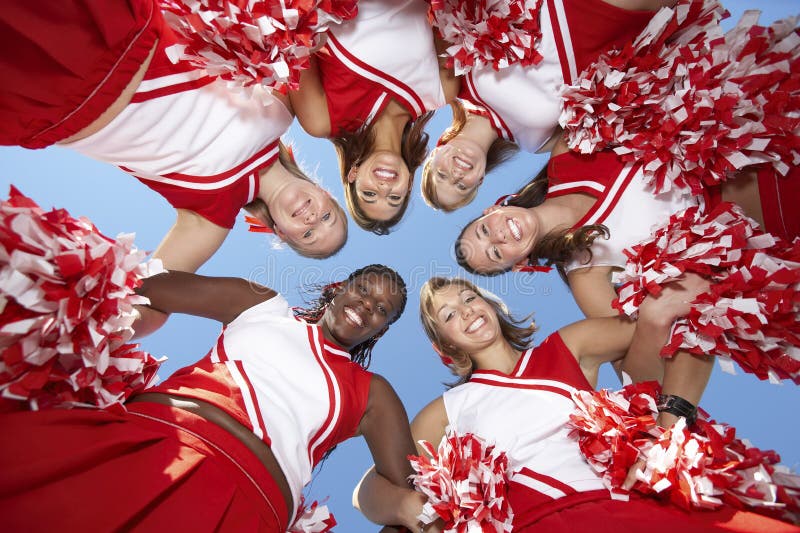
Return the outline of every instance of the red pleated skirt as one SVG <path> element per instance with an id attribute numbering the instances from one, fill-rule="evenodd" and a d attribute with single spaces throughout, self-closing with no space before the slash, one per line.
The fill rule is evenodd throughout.
<path id="1" fill-rule="evenodd" d="M 255 455 L 237 439 L 219 427 L 192 413 L 162 405 L 142 402 L 130 404 L 128 413 L 118 414 L 100 410 L 79 409 L 13 413 L 0 416 L 0 517 L 3 531 L 34 532 L 74 532 L 102 531 L 283 532 L 287 527 L 287 509 L 277 485 Z"/>

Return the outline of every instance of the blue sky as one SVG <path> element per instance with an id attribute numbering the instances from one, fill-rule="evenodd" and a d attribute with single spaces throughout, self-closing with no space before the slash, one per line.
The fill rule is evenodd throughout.
<path id="1" fill-rule="evenodd" d="M 288 249 L 273 250 L 269 237 L 248 232 L 241 218 L 221 249 L 201 270 L 202 274 L 247 277 L 284 293 L 295 306 L 304 301 L 297 288 L 306 284 L 341 279 L 353 269 L 372 262 L 389 264 L 404 276 L 410 291 L 405 314 L 377 345 L 371 369 L 389 379 L 403 400 L 410 417 L 441 392 L 451 376 L 439 363 L 417 319 L 419 287 L 432 275 L 464 275 L 452 257 L 452 242 L 464 224 L 486 206 L 531 178 L 546 162 L 546 157 L 523 154 L 487 178 L 475 202 L 454 214 L 445 215 L 428 208 L 420 198 L 417 173 L 413 197 L 405 219 L 390 236 L 380 237 L 362 231 L 351 221 L 349 242 L 338 256 L 322 261 L 303 259 Z M 174 211 L 161 197 L 116 168 L 58 147 L 35 151 L 0 146 L 0 187 L 5 195 L 9 184 L 14 184 L 44 207 L 65 207 L 74 215 L 88 216 L 106 235 L 135 232 L 138 247 L 153 251 L 174 220 Z M 716 368 L 701 405 L 716 419 L 736 425 L 739 434 L 761 448 L 778 450 L 787 466 L 800 469 L 800 433 L 795 422 L 800 393 L 794 384 L 772 385 L 740 372 L 734 377 Z M 495 278 L 473 280 L 503 298 L 518 316 L 534 311 L 540 329 L 536 339 L 583 317 L 556 273 L 508 274 Z M 327 503 L 339 521 L 338 532 L 370 531 L 374 528 L 351 507 L 351 491 L 365 469 L 372 463 L 363 439 L 352 439 L 337 448 L 309 487 L 310 499 L 330 498 Z M 177 369 L 204 356 L 220 331 L 216 323 L 200 318 L 173 316 L 161 330 L 141 342 L 153 355 L 170 357 L 159 373 L 163 379 Z M 295 124 L 288 134 L 299 158 L 344 205 L 333 147 L 328 141 L 310 138 Z M 800 11 L 799 0 L 772 1 L 762 16 L 762 24 Z M 434 141 L 450 121 L 449 109 L 440 110 L 427 128 Z M 617 387 L 617 379 L 607 368 L 601 377 L 601 386 Z M 735 21 L 744 9 L 745 2 L 727 2 Z"/>

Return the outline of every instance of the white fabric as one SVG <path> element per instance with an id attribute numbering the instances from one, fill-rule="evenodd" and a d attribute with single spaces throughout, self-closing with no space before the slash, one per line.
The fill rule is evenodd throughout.
<path id="1" fill-rule="evenodd" d="M 427 3 L 420 0 L 360 0 L 358 4 L 358 14 L 355 19 L 330 29 L 334 36 L 348 52 L 380 73 L 384 73 L 403 83 L 421 100 L 422 108 L 416 103 L 412 95 L 402 88 L 368 69 L 364 70 L 350 63 L 336 48 L 332 48 L 333 53 L 359 74 L 385 86 L 392 92 L 397 94 L 414 107 L 417 114 L 435 110 L 446 104 L 439 74 L 439 68 L 433 38 L 433 31 L 427 20 Z"/>

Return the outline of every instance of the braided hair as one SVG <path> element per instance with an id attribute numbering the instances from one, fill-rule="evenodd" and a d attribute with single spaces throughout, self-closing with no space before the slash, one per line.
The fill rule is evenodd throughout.
<path id="1" fill-rule="evenodd" d="M 294 315 L 310 323 L 317 323 L 323 316 L 328 306 L 337 294 L 338 289 L 349 283 L 359 276 L 372 273 L 382 276 L 386 276 L 388 280 L 396 286 L 401 297 L 401 301 L 395 316 L 383 329 L 368 339 L 350 349 L 351 360 L 366 369 L 371 363 L 372 350 L 378 340 L 402 314 L 407 301 L 407 294 L 406 285 L 403 279 L 396 271 L 389 267 L 381 264 L 372 264 L 353 271 L 345 280 L 324 285 L 319 285 L 313 288 L 320 292 L 319 296 L 307 303 L 307 307 L 294 307 Z"/>

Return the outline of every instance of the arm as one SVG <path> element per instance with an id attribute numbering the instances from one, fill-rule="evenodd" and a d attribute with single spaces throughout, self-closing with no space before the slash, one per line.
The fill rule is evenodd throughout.
<path id="1" fill-rule="evenodd" d="M 581 267 L 569 272 L 567 276 L 572 294 L 578 306 L 587 318 L 606 317 L 615 317 L 619 313 L 611 307 L 611 302 L 618 297 L 611 282 L 611 267 Z"/>
<path id="2" fill-rule="evenodd" d="M 377 465 L 368 471 L 354 493 L 354 505 L 362 511 L 367 518 L 375 522 L 389 524 L 402 524 L 414 531 L 420 531 L 417 518 L 426 500 L 424 496 L 409 488 L 406 479 L 412 472 L 406 456 L 415 453 L 412 442 L 411 450 L 403 454 L 404 470 L 408 472 L 400 483 L 393 483 L 386 477 L 376 473 Z M 438 398 L 425 407 L 415 418 L 413 424 L 415 439 L 424 439 L 436 444 L 442 439 L 447 422 L 442 398 Z M 423 453 L 420 448 L 416 453 Z M 429 528 L 428 531 L 435 531 Z"/>
<path id="3" fill-rule="evenodd" d="M 176 209 L 177 217 L 175 223 L 154 252 L 153 257 L 161 259 L 166 269 L 188 272 L 194 272 L 208 260 L 219 248 L 227 236 L 230 230 L 217 225 L 192 211 L 184 209 Z"/>
<path id="4" fill-rule="evenodd" d="M 625 354 L 630 344 L 635 328 L 635 323 L 624 317 L 603 317 L 586 319 L 562 328 L 559 332 L 567 347 L 575 357 L 588 381 L 594 388 L 597 384 L 599 367 L 603 363 L 621 359 Z"/>
<path id="5" fill-rule="evenodd" d="M 439 68 L 439 75 L 446 102 L 450 103 L 457 97 L 460 90 L 460 78 L 455 75 L 453 68 L 448 68 L 446 64 L 448 58 L 446 50 L 450 44 L 442 39 L 438 31 L 432 27 L 434 42 Z"/>
<path id="6" fill-rule="evenodd" d="M 301 71 L 299 89 L 289 92 L 289 96 L 296 118 L 304 130 L 313 137 L 326 138 L 330 136 L 331 126 L 326 95 L 322 83 L 315 54 L 311 54 L 309 68 Z"/>
<path id="7" fill-rule="evenodd" d="M 145 279 L 137 292 L 150 299 L 150 307 L 167 314 L 175 312 L 189 314 L 217 320 L 226 324 L 232 321 L 245 310 L 273 297 L 277 294 L 270 289 L 240 278 L 216 278 L 176 271 L 171 271 Z"/>

